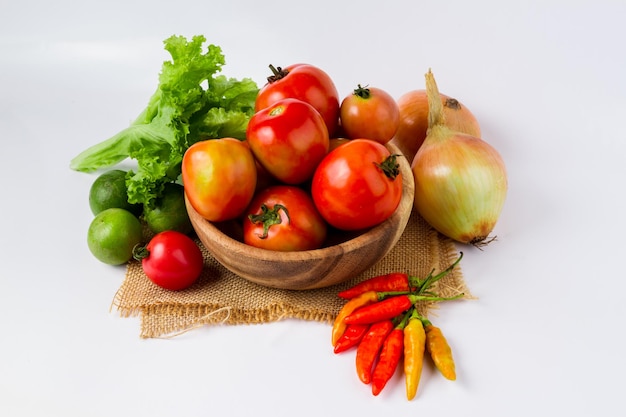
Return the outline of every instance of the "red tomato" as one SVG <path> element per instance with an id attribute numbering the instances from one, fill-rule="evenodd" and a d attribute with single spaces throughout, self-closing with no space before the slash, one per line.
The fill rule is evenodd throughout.
<path id="1" fill-rule="evenodd" d="M 318 212 L 309 194 L 302 189 L 295 186 L 285 185 L 277 185 L 265 189 L 255 196 L 248 210 L 249 215 L 243 222 L 244 243 L 260 248 L 278 251 L 294 251 L 318 249 L 324 243 L 327 233 L 327 226 L 323 219 Z"/>
<path id="2" fill-rule="evenodd" d="M 340 117 L 342 128 L 346 135 L 351 139 L 360 138 L 371 139 L 383 144 L 389 142 L 394 136 L 399 127 L 400 117 L 399 109 L 398 105 L 392 96 L 385 91 L 381 89 L 373 87 L 362 87 L 359 85 L 354 91 L 342 101 L 340 109 Z"/>
<path id="3" fill-rule="evenodd" d="M 323 120 L 319 113 L 308 103 L 295 99 L 283 99 L 256 113 L 251 117 L 247 129 L 247 140 L 254 155 L 261 165 L 273 176 L 282 182 L 288 184 L 299 184 L 310 179 L 317 165 L 328 152 L 329 144 L 329 137 Z"/>
<path id="4" fill-rule="evenodd" d="M 139 248 L 134 251 L 135 258 L 141 261 L 143 270 L 147 277 L 155 284 L 167 290 L 178 291 L 189 287 L 198 279 L 203 268 L 204 261 L 201 251 L 195 242 L 185 234 L 171 230 L 156 234 L 145 247 Z"/>
<path id="5" fill-rule="evenodd" d="M 337 127 L 339 116 L 339 96 L 335 85 L 329 75 L 322 70 L 314 66 L 306 64 L 295 64 L 285 68 L 269 66 L 274 74 L 268 78 L 268 83 L 260 89 L 255 105 L 255 112 L 268 107 L 280 100 L 287 98 L 295 98 L 311 104 L 323 117 L 330 136 L 334 134 Z"/>
<path id="6" fill-rule="evenodd" d="M 330 152 L 319 165 L 313 177 L 311 186 L 312 198 L 319 212 L 328 223 L 338 229 L 345 230 L 358 230 L 368 228 L 381 223 L 393 214 L 399 204 L 402 194 L 402 178 L 396 158 L 385 146 L 375 141 L 364 139 L 354 139 Z"/>
<path id="7" fill-rule="evenodd" d="M 233 138 L 205 140 L 194 144 L 188 148 L 183 157 L 182 166 L 182 178 L 186 195 L 190 203 L 199 214 L 210 221 L 223 221 L 233 219 L 241 216 L 254 195 L 257 179 L 257 169 L 254 157 L 247 143 Z"/>

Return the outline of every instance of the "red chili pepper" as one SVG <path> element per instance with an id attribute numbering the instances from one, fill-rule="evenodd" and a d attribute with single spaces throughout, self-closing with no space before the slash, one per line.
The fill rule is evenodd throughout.
<path id="1" fill-rule="evenodd" d="M 372 324 L 357 347 L 356 358 L 356 367 L 358 378 L 364 383 L 368 385 L 371 381 L 373 367 L 385 340 L 394 328 L 393 322 L 390 319 Z"/>
<path id="2" fill-rule="evenodd" d="M 372 375 L 372 393 L 376 396 L 380 393 L 387 383 L 395 373 L 403 353 L 404 343 L 404 328 L 410 314 L 407 313 L 401 322 L 393 328 L 385 340 L 382 347 L 377 364 L 375 366 Z"/>
<path id="3" fill-rule="evenodd" d="M 347 350 L 359 344 L 369 329 L 370 325 L 364 324 L 351 324 L 347 326 L 344 332 L 335 345 L 334 349 L 334 353 L 337 354 Z"/>
<path id="4" fill-rule="evenodd" d="M 357 309 L 343 319 L 346 324 L 364 324 L 373 323 L 384 320 L 391 319 L 408 310 L 415 302 L 415 296 L 411 295 L 398 295 L 383 300 Z"/>
<path id="5" fill-rule="evenodd" d="M 446 275 L 453 270 L 463 257 L 462 251 L 456 261 L 447 268 L 436 275 L 433 275 L 434 270 L 424 279 L 404 273 L 396 272 L 372 277 L 338 293 L 339 298 L 351 299 L 367 291 L 384 292 L 414 292 L 427 290 L 433 283 Z"/>
<path id="6" fill-rule="evenodd" d="M 338 296 L 345 299 L 351 299 L 367 291 L 385 292 L 392 291 L 409 291 L 409 275 L 404 273 L 399 273 L 396 272 L 374 277 L 361 282 L 352 287 L 338 293 Z"/>

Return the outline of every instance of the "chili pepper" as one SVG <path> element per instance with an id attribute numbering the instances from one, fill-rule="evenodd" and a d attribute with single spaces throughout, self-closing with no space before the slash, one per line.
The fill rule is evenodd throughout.
<path id="1" fill-rule="evenodd" d="M 384 300 L 359 308 L 349 315 L 345 317 L 344 322 L 347 324 L 358 324 L 373 323 L 384 320 L 393 318 L 409 309 L 414 303 L 414 296 L 410 295 L 400 295 L 384 299 Z"/>
<path id="2" fill-rule="evenodd" d="M 436 275 L 433 275 L 434 270 L 424 279 L 404 273 L 396 272 L 372 277 L 338 293 L 339 298 L 351 299 L 366 291 L 387 292 L 395 291 L 400 292 L 424 291 L 436 281 L 442 278 L 450 272 L 462 259 L 463 254 L 462 251 L 456 261 L 443 271 Z"/>
<path id="3" fill-rule="evenodd" d="M 440 328 L 434 326 L 431 322 L 426 319 L 422 319 L 424 326 L 426 337 L 426 348 L 432 358 L 435 365 L 444 377 L 450 380 L 456 380 L 455 362 L 454 361 L 451 349 L 447 341 Z"/>
<path id="4" fill-rule="evenodd" d="M 340 353 L 349 349 L 359 344 L 369 329 L 370 325 L 366 324 L 351 324 L 346 327 L 344 332 L 337 342 L 334 347 L 334 354 Z"/>
<path id="5" fill-rule="evenodd" d="M 404 273 L 395 272 L 387 274 L 373 277 L 359 283 L 352 287 L 338 293 L 338 296 L 345 299 L 350 299 L 355 297 L 366 291 L 386 292 L 389 291 L 410 291 L 410 278 L 408 274 Z"/>
<path id="6" fill-rule="evenodd" d="M 396 325 L 385 339 L 381 349 L 378 361 L 375 366 L 371 376 L 372 386 L 372 392 L 376 397 L 382 390 L 394 374 L 402 356 L 403 352 L 403 345 L 404 341 L 403 330 L 409 316 L 408 312 L 401 321 Z"/>
<path id="7" fill-rule="evenodd" d="M 457 299 L 465 295 L 462 293 L 452 297 L 439 297 L 435 295 L 404 294 L 396 295 L 391 291 L 387 293 L 374 293 L 380 301 L 368 304 L 358 308 L 343 318 L 344 324 L 370 324 L 379 321 L 393 318 L 406 311 L 414 304 L 420 301 L 444 301 Z"/>
<path id="8" fill-rule="evenodd" d="M 356 368 L 358 377 L 363 383 L 368 384 L 371 382 L 372 372 L 372 368 L 385 340 L 394 328 L 394 323 L 390 320 L 377 322 L 372 324 L 357 347 L 356 358 Z"/>
<path id="9" fill-rule="evenodd" d="M 348 323 L 345 323 L 344 318 L 349 315 L 355 310 L 359 308 L 375 302 L 379 300 L 378 294 L 372 291 L 364 293 L 359 296 L 348 301 L 339 311 L 334 321 L 332 329 L 332 345 L 334 347 L 339 339 L 345 331 Z"/>
<path id="10" fill-rule="evenodd" d="M 404 328 L 404 366 L 406 393 L 408 400 L 412 400 L 415 396 L 420 382 L 423 365 L 426 337 L 425 331 L 422 323 L 416 310 L 414 310 L 407 324 Z"/>

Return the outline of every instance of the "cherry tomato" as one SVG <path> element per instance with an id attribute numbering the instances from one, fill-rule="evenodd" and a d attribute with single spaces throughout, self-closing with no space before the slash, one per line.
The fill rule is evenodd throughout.
<path id="1" fill-rule="evenodd" d="M 136 259 L 141 261 L 143 270 L 147 277 L 155 284 L 167 290 L 177 291 L 190 287 L 200 276 L 204 262 L 202 253 L 198 246 L 188 235 L 172 230 L 168 230 L 155 235 L 145 247 L 135 248 L 133 255 Z"/>
<path id="2" fill-rule="evenodd" d="M 313 200 L 322 217 L 331 225 L 340 230 L 360 230 L 379 224 L 392 215 L 399 204 L 402 194 L 402 178 L 396 158 L 383 144 L 367 139 L 354 139 L 330 152 L 319 165 L 312 179 L 311 190 Z"/>
<path id="3" fill-rule="evenodd" d="M 337 127 L 339 116 L 339 96 L 335 85 L 329 75 L 322 70 L 312 65 L 306 64 L 294 64 L 285 68 L 270 66 L 273 75 L 267 78 L 268 83 L 260 89 L 255 104 L 255 112 L 265 108 L 285 98 L 295 98 L 311 104 L 323 117 L 330 136 L 334 134 Z"/>
<path id="4" fill-rule="evenodd" d="M 254 155 L 261 165 L 273 176 L 282 182 L 288 184 L 299 184 L 310 179 L 317 165 L 328 152 L 329 144 L 329 137 L 323 120 L 319 113 L 308 103 L 295 99 L 283 99 L 266 108 L 259 111 L 252 116 L 247 127 L 247 140 Z"/>
<path id="5" fill-rule="evenodd" d="M 213 139 L 197 142 L 188 148 L 183 157 L 182 166 L 182 178 L 186 195 L 190 203 L 199 214 L 208 220 L 217 222 L 234 219 L 242 215 L 254 195 L 257 179 L 257 169 L 254 157 L 247 143 L 233 138 Z"/>
<path id="6" fill-rule="evenodd" d="M 344 98 L 341 104 L 340 111 L 340 116 L 342 128 L 346 135 L 351 139 L 360 138 L 371 139 L 383 144 L 389 142 L 394 136 L 399 127 L 400 117 L 399 109 L 398 105 L 392 96 L 385 91 L 375 87 L 363 87 L 358 84 L 358 88 L 353 91 L 353 93 Z"/>
<path id="7" fill-rule="evenodd" d="M 244 220 L 243 229 L 245 243 L 260 248 L 278 251 L 293 251 L 319 249 L 323 244 L 327 234 L 327 226 L 323 219 L 318 212 L 309 194 L 299 187 L 287 185 L 276 185 L 263 190 L 255 196 L 248 210 L 249 216 Z"/>

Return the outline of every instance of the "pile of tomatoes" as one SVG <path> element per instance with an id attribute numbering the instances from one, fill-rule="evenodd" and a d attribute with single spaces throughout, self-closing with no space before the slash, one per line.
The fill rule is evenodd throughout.
<path id="1" fill-rule="evenodd" d="M 243 241 L 249 245 L 279 251 L 309 250 L 322 247 L 331 228 L 346 231 L 364 230 L 383 222 L 395 212 L 402 195 L 402 178 L 397 160 L 400 156 L 391 153 L 385 144 L 391 140 L 398 128 L 400 116 L 397 102 L 381 88 L 359 86 L 341 101 L 333 80 L 321 69 L 309 64 L 295 64 L 285 68 L 270 66 L 272 73 L 266 85 L 261 88 L 255 102 L 255 114 L 250 118 L 245 141 L 230 138 L 212 139 L 192 144 L 185 153 L 182 164 L 182 177 L 186 195 L 193 208 L 204 218 L 213 222 L 236 220 L 242 221 Z"/>

